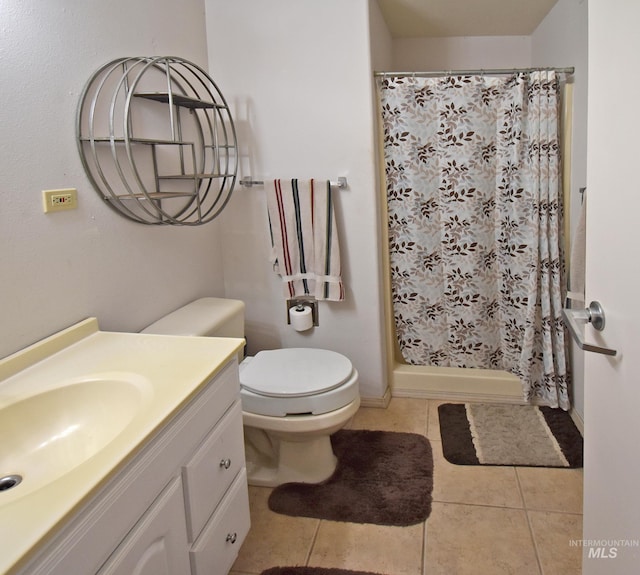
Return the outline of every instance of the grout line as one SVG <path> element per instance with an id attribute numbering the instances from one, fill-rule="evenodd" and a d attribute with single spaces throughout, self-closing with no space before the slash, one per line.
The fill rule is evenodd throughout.
<path id="1" fill-rule="evenodd" d="M 537 542 L 533 529 L 529 515 L 529 513 L 525 508 L 526 519 L 530 534 L 538 566 L 540 574 L 544 575 L 544 573 L 541 560 Z"/>
<path id="2" fill-rule="evenodd" d="M 517 507 L 496 505 L 477 503 L 466 502 L 458 501 L 453 501 L 439 500 L 433 499 L 433 502 L 442 504 L 453 505 L 459 505 L 476 507 L 496 509 L 505 509 L 519 511 L 526 511 L 525 507 Z"/>
<path id="3" fill-rule="evenodd" d="M 431 402 L 428 400 L 426 400 L 426 423 L 424 433 L 425 437 L 427 437 L 431 442 L 431 440 L 428 435 L 430 423 L 430 412 Z"/>
<path id="4" fill-rule="evenodd" d="M 527 506 L 523 488 L 522 486 L 517 467 L 514 467 L 516 478 L 517 483 L 526 517 L 527 524 L 532 542 L 540 574 L 544 575 L 543 569 L 537 542 L 533 529 Z"/>
<path id="5" fill-rule="evenodd" d="M 309 567 L 309 561 L 315 545 L 322 520 L 318 520 L 317 525 L 309 546 L 305 560 L 305 566 Z"/>
<path id="6" fill-rule="evenodd" d="M 527 507 L 524 490 L 520 479 L 517 466 L 514 466 L 514 470 L 517 484 L 521 499 L 522 505 L 526 511 Z"/>
<path id="7" fill-rule="evenodd" d="M 427 575 L 427 559 L 426 555 L 427 547 L 427 541 L 428 529 L 427 525 L 428 517 L 423 523 L 422 551 L 421 574 L 423 575 Z"/>
<path id="8" fill-rule="evenodd" d="M 524 508 L 528 512 L 538 513 L 542 513 L 559 514 L 564 515 L 583 516 L 583 513 L 571 511 L 558 510 L 552 509 L 544 509 L 528 508 Z"/>

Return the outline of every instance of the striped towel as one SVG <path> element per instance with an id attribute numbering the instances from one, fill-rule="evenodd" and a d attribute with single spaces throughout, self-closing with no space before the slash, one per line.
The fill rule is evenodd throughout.
<path id="1" fill-rule="evenodd" d="M 341 277 L 341 267 L 337 231 L 334 215 L 331 186 L 329 181 L 321 183 L 294 179 L 288 181 L 277 179 L 267 188 L 267 203 L 273 253 L 274 270 L 280 275 L 283 281 L 284 294 L 286 298 L 305 296 L 314 297 L 318 300 L 344 301 L 344 289 Z"/>

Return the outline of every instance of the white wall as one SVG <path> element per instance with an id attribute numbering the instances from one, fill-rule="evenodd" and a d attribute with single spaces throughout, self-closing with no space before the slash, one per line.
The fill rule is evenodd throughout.
<path id="1" fill-rule="evenodd" d="M 572 238 L 579 213 L 580 205 L 579 188 L 586 186 L 587 170 L 587 131 L 588 35 L 588 19 L 587 0 L 559 0 L 532 36 L 532 66 L 573 66 L 575 70 L 573 82 L 573 117 L 570 206 L 568 212 L 570 217 Z M 572 357 L 573 389 L 572 400 L 573 406 L 580 418 L 584 419 L 584 354 L 576 345 L 572 344 Z"/>
<path id="2" fill-rule="evenodd" d="M 528 67 L 531 59 L 531 38 L 527 36 L 512 36 L 486 37 L 479 36 L 475 37 L 423 38 L 396 38 L 393 42 L 392 70 L 399 71 L 462 70 L 474 69 Z"/>
<path id="3" fill-rule="evenodd" d="M 101 65 L 120 56 L 179 55 L 206 67 L 207 59 L 203 0 L 139 0 L 81 1 L 1 0 L 0 5 L 0 59 L 2 63 L 0 121 L 2 136 L 0 143 L 0 191 L 3 202 L 0 208 L 0 293 L 0 358 L 87 316 L 98 316 L 102 329 L 138 330 L 163 313 L 199 295 L 223 293 L 223 284 L 215 223 L 195 228 L 147 226 L 130 222 L 107 208 L 90 185 L 82 168 L 75 143 L 75 115 L 80 93 L 92 73 Z M 79 210 L 44 215 L 41 205 L 41 189 L 78 188 Z"/>
<path id="4" fill-rule="evenodd" d="M 238 125 L 244 175 L 266 180 L 278 177 L 332 179 L 347 175 L 350 189 L 336 192 L 336 206 L 346 293 L 345 302 L 320 302 L 319 309 L 320 326 L 309 332 L 298 333 L 286 324 L 285 300 L 279 278 L 272 272 L 264 188 L 242 190 L 233 198 L 222 222 L 226 296 L 239 298 L 247 303 L 247 335 L 249 352 L 282 346 L 323 347 L 347 354 L 360 373 L 361 395 L 367 398 L 381 398 L 386 388 L 380 274 L 378 211 L 375 180 L 372 81 L 369 45 L 368 0 L 325 0 L 312 2 L 295 0 L 206 0 L 210 71 L 227 96 Z"/>
<path id="5" fill-rule="evenodd" d="M 372 67 L 374 71 L 384 71 L 392 69 L 393 47 L 394 41 L 378 4 L 377 0 L 369 0 L 369 19 L 370 37 L 371 57 Z"/>

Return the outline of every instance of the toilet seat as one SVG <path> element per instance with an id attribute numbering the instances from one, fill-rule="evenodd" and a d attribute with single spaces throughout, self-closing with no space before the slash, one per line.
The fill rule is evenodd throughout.
<path id="1" fill-rule="evenodd" d="M 333 351 L 310 348 L 289 348 L 274 350 L 262 351 L 252 358 L 245 358 L 240 367 L 241 399 L 244 412 L 278 417 L 300 414 L 320 414 L 340 409 L 358 397 L 358 374 L 347 357 Z"/>
<path id="2" fill-rule="evenodd" d="M 329 350 L 308 348 L 289 348 L 259 352 L 242 372 L 241 384 L 251 392 L 270 397 L 300 397 L 325 392 L 340 386 L 350 378 L 353 370 L 352 364 L 345 356 Z"/>

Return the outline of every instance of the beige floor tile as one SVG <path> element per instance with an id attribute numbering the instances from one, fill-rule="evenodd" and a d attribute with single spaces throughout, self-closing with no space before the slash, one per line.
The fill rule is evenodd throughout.
<path id="1" fill-rule="evenodd" d="M 581 469 L 534 468 L 518 467 L 517 472 L 524 499 L 525 507 L 531 510 L 556 511 L 582 514 L 583 494 L 583 473 Z"/>
<path id="2" fill-rule="evenodd" d="M 509 573 L 540 575 L 540 564 L 544 575 L 569 575 L 580 573 L 581 547 L 569 546 L 570 539 L 582 539 L 582 470 L 451 465 L 442 456 L 437 407 L 444 401 L 393 397 L 388 408 L 361 408 L 347 427 L 355 429 L 374 429 L 428 434 L 433 448 L 435 468 L 433 512 L 425 524 L 405 528 L 335 522 L 284 516 L 269 511 L 267 501 L 270 489 L 250 487 L 252 528 L 230 575 L 256 575 L 275 565 L 306 565 L 378 572 L 393 575 L 449 574 L 498 575 Z"/>
<path id="3" fill-rule="evenodd" d="M 250 487 L 249 492 L 251 519 L 251 528 L 247 537 L 232 568 L 235 572 L 255 574 L 268 568 L 280 565 L 305 565 L 319 523 L 318 519 L 291 517 L 274 513 L 268 509 L 268 499 L 271 489 L 265 488 Z"/>
<path id="4" fill-rule="evenodd" d="M 582 547 L 571 545 L 571 541 L 577 541 L 582 539 L 582 515 L 573 514 L 533 511 L 528 512 L 531 526 L 538 551 L 538 555 L 544 575 L 580 575 L 582 562 Z"/>
<path id="5" fill-rule="evenodd" d="M 422 547 L 424 524 L 405 527 L 396 527 L 326 521 L 322 520 L 308 565 L 314 567 L 337 568 L 384 573 L 392 575 L 422 575 Z"/>
<path id="6" fill-rule="evenodd" d="M 426 523 L 426 531 L 425 572 L 431 575 L 443 574 L 470 575 L 486 574 L 491 575 L 513 574 L 522 575 L 539 575 L 539 569 L 525 511 L 525 510 L 440 503 L 434 503 L 432 514 Z"/>
<path id="7" fill-rule="evenodd" d="M 434 460 L 434 486 L 433 497 L 434 501 L 519 508 L 524 508 L 515 469 L 511 467 L 493 466 L 466 466 L 450 464 L 444 457 L 442 453 L 442 443 L 438 441 L 431 441 Z"/>
<path id="8" fill-rule="evenodd" d="M 387 408 L 360 408 L 352 420 L 351 428 L 414 433 L 425 435 L 427 426 L 427 400 L 406 398 L 392 398 Z"/>

